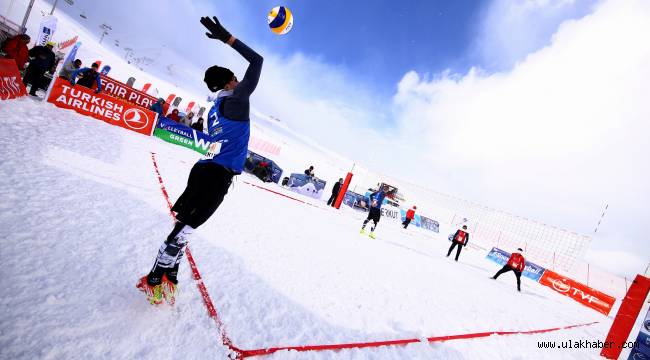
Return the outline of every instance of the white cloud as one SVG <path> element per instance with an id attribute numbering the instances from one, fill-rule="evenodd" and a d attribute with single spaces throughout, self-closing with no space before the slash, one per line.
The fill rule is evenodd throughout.
<path id="1" fill-rule="evenodd" d="M 596 0 L 493 0 L 484 10 L 482 16 L 472 48 L 475 56 L 481 59 L 481 63 L 491 68 L 509 68 L 517 62 L 524 59 L 526 55 L 549 43 L 551 36 L 557 29 L 558 25 L 567 19 L 580 17 L 589 12 Z"/>
<path id="2" fill-rule="evenodd" d="M 650 247 L 647 242 L 650 163 L 647 158 L 650 153 L 650 100 L 650 42 L 646 41 L 650 30 L 650 1 L 612 1 L 601 3 L 590 16 L 562 23 L 548 46 L 530 54 L 510 71 L 490 74 L 474 69 L 464 75 L 443 74 L 438 78 L 427 82 L 414 73 L 405 74 L 393 101 L 400 110 L 400 123 L 404 126 L 417 118 L 423 126 L 419 133 L 425 134 L 421 144 L 429 155 L 427 167 L 436 187 L 471 197 L 482 202 L 586 233 L 593 228 L 605 203 L 610 202 L 610 219 L 600 229 L 606 234 L 616 234 L 622 243 L 604 245 L 608 248 L 622 247 L 629 251 L 642 249 L 638 254 L 650 259 Z M 447 174 L 442 180 L 435 180 L 439 169 Z M 415 131 L 403 131 L 407 135 L 416 136 Z"/>

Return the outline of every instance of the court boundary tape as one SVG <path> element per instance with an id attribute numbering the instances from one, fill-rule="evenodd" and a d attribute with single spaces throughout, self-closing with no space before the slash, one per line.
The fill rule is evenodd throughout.
<path id="1" fill-rule="evenodd" d="M 542 329 L 522 331 L 493 331 L 439 336 L 417 339 L 415 338 L 365 342 L 333 344 L 282 346 L 245 350 L 235 346 L 228 335 L 225 327 L 212 301 L 208 291 L 202 279 L 195 261 L 188 245 L 186 251 L 188 261 L 198 288 L 210 318 L 214 320 L 217 327 L 222 344 L 230 350 L 235 359 L 243 359 L 252 357 L 269 355 L 279 351 L 296 351 L 300 352 L 311 351 L 332 351 L 359 348 L 366 348 L 388 346 L 402 346 L 414 343 L 427 343 L 479 338 L 495 336 L 535 334 L 551 332 L 593 325 L 599 323 L 598 321 L 587 323 Z M 175 214 L 171 211 L 172 205 L 156 161 L 155 153 L 151 151 L 151 158 L 160 186 L 161 191 L 169 209 L 170 216 L 175 220 Z M 275 191 L 243 181 L 248 184 L 297 201 L 316 207 L 317 206 Z"/>

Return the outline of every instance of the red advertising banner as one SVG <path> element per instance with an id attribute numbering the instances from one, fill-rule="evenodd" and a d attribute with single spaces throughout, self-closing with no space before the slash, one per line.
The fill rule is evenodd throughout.
<path id="1" fill-rule="evenodd" d="M 135 89 L 115 79 L 101 75 L 102 83 L 102 92 L 107 94 L 127 101 L 147 109 L 157 101 L 157 98 Z M 170 104 L 166 102 L 163 108 L 165 115 L 167 112 Z"/>
<path id="2" fill-rule="evenodd" d="M 615 301 L 615 298 L 592 288 L 556 273 L 546 268 L 538 283 L 546 286 L 563 295 L 567 296 L 580 303 L 604 314 L 608 315 Z"/>
<path id="3" fill-rule="evenodd" d="M 6 100 L 16 98 L 27 94 L 26 90 L 21 78 L 16 62 L 12 59 L 0 59 L 0 100 Z"/>
<path id="4" fill-rule="evenodd" d="M 97 94 L 92 90 L 79 85 L 72 87 L 69 81 L 57 78 L 52 88 L 48 101 L 59 107 L 74 110 L 79 113 L 104 121 L 110 124 L 140 133 L 146 135 L 151 135 L 155 124 L 157 114 L 149 110 L 147 110 L 123 100 L 102 94 Z"/>

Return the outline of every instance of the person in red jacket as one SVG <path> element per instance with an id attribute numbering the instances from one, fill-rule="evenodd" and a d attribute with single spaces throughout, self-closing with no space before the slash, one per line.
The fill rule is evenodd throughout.
<path id="1" fill-rule="evenodd" d="M 512 270 L 515 273 L 517 281 L 517 290 L 521 292 L 520 286 L 521 282 L 520 278 L 523 271 L 525 267 L 525 260 L 522 254 L 520 253 L 524 251 L 520 248 L 518 248 L 517 251 L 512 253 L 506 265 L 505 265 L 491 278 L 496 280 L 498 276 L 504 273 Z"/>
<path id="2" fill-rule="evenodd" d="M 414 217 L 415 213 L 415 210 L 418 208 L 415 206 L 413 206 L 411 210 L 410 208 L 406 213 L 406 218 L 404 222 L 402 224 L 404 228 L 405 229 L 406 229 L 411 221 Z"/>
<path id="3" fill-rule="evenodd" d="M 457 246 L 457 250 L 455 258 L 455 261 L 458 261 L 459 256 L 461 252 L 462 247 L 466 247 L 469 240 L 469 235 L 467 231 L 467 225 L 463 225 L 462 228 L 457 230 L 452 239 L 452 244 L 448 251 L 447 257 L 449 257 L 455 246 Z"/>
<path id="4" fill-rule="evenodd" d="M 28 45 L 31 40 L 29 36 L 25 34 L 21 34 L 13 37 L 5 41 L 3 45 L 2 50 L 5 54 L 5 58 L 14 59 L 19 69 L 19 70 L 23 70 L 27 61 L 29 60 L 29 52 Z"/>

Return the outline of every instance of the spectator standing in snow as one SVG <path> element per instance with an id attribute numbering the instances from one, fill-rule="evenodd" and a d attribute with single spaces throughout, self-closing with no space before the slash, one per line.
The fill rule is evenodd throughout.
<path id="1" fill-rule="evenodd" d="M 513 252 L 510 256 L 507 264 L 502 267 L 492 278 L 496 280 L 500 275 L 504 273 L 512 270 L 516 276 L 517 284 L 517 290 L 521 292 L 521 275 L 524 270 L 525 266 L 525 260 L 522 254 L 523 250 L 518 247 L 517 251 Z"/>
<path id="2" fill-rule="evenodd" d="M 196 130 L 200 132 L 203 132 L 204 130 L 204 121 L 202 117 L 200 117 L 191 127 Z"/>
<path id="3" fill-rule="evenodd" d="M 202 17 L 200 22 L 209 31 L 205 33 L 209 38 L 218 40 L 230 46 L 249 63 L 243 78 L 240 82 L 230 69 L 214 65 L 205 71 L 204 81 L 210 91 L 215 92 L 221 90 L 208 114 L 207 123 L 211 145 L 204 157 L 195 164 L 190 172 L 187 185 L 171 210 L 177 213 L 175 226 L 161 245 L 151 271 L 138 282 L 137 288 L 145 292 L 151 304 L 160 304 L 164 298 L 173 303 L 176 294 L 178 269 L 186 246 L 194 230 L 203 224 L 213 215 L 224 199 L 235 175 L 241 174 L 246 158 L 250 133 L 250 97 L 256 88 L 259 81 L 264 58 L 233 36 L 221 25 L 216 17 Z"/>
<path id="4" fill-rule="evenodd" d="M 79 70 L 83 62 L 79 59 L 77 59 L 72 62 L 65 64 L 61 70 L 59 74 L 59 77 L 66 80 L 71 80 L 72 75 L 74 71 Z"/>
<path id="5" fill-rule="evenodd" d="M 448 251 L 447 257 L 449 257 L 455 247 L 457 246 L 456 256 L 455 257 L 455 261 L 458 261 L 459 256 L 463 247 L 467 246 L 469 239 L 469 235 L 467 231 L 467 226 L 463 224 L 462 229 L 457 230 L 452 239 L 452 244 Z"/>
<path id="6" fill-rule="evenodd" d="M 311 178 L 315 177 L 314 176 L 314 168 L 315 167 L 311 166 L 309 168 L 304 171 L 304 174 L 310 177 Z"/>
<path id="7" fill-rule="evenodd" d="M 20 34 L 8 39 L 3 43 L 2 50 L 5 54 L 4 57 L 10 59 L 14 59 L 19 70 L 22 71 L 25 67 L 26 62 L 29 60 L 29 52 L 28 45 L 31 40 L 29 36 L 25 34 Z"/>
<path id="8" fill-rule="evenodd" d="M 43 77 L 46 72 L 52 70 L 55 65 L 55 55 L 51 48 L 55 47 L 53 42 L 49 42 L 44 46 L 36 46 L 29 51 L 29 56 L 31 59 L 24 74 L 23 82 L 26 86 L 31 84 L 29 94 L 36 97 L 36 90 L 42 86 L 43 82 Z"/>
<path id="9" fill-rule="evenodd" d="M 73 86 L 76 84 L 80 85 L 89 89 L 93 88 L 95 84 L 97 84 L 97 88 L 94 93 L 100 93 L 102 86 L 101 81 L 101 77 L 99 71 L 99 64 L 93 63 L 90 68 L 84 68 L 73 71 L 70 80 L 71 85 Z M 80 78 L 77 80 L 78 76 Z"/>
<path id="10" fill-rule="evenodd" d="M 415 215 L 415 210 L 418 208 L 415 206 L 413 206 L 411 210 L 410 208 L 406 213 L 406 218 L 404 222 L 402 224 L 405 230 L 407 228 L 410 222 L 411 222 Z"/>
<path id="11" fill-rule="evenodd" d="M 333 208 L 335 205 L 336 199 L 338 196 L 343 180 L 341 177 L 334 185 L 332 189 L 332 193 L 329 199 L 328 200 L 327 205 L 331 205 Z"/>
<path id="12" fill-rule="evenodd" d="M 186 115 L 181 118 L 179 122 L 184 125 L 191 127 L 193 120 L 194 113 L 190 111 Z"/>
<path id="13" fill-rule="evenodd" d="M 159 114 L 159 116 L 163 116 L 164 111 L 163 107 L 165 103 L 164 99 L 162 98 L 158 98 L 157 102 L 151 105 L 149 109 L 150 110 L 154 112 Z"/>
<path id="14" fill-rule="evenodd" d="M 173 109 L 171 113 L 167 114 L 167 118 L 168 118 L 176 122 L 179 122 L 180 120 L 179 112 L 178 109 Z"/>

